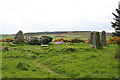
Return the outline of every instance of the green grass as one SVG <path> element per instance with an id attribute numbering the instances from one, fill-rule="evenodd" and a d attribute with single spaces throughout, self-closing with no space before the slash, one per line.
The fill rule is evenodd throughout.
<path id="1" fill-rule="evenodd" d="M 77 36 L 78 35 L 73 35 L 65 34 L 67 35 L 59 34 L 64 36 L 66 37 L 56 37 L 55 38 L 56 34 L 52 34 L 50 35 L 43 35 L 45 36 L 49 36 L 53 37 L 53 40 L 62 38 L 67 39 L 72 39 L 77 38 L 84 39 L 85 40 L 89 38 L 89 34 L 88 37 L 85 37 L 83 36 L 84 34 Z M 1 37 L 0 35 L 0 39 L 15 38 L 14 37 L 14 35 L 2 35 Z M 108 40 L 109 38 L 110 37 L 105 38 Z M 26 37 L 27 36 L 23 37 L 26 38 Z M 39 37 L 41 36 L 36 36 Z"/>
<path id="2" fill-rule="evenodd" d="M 69 39 L 77 38 L 84 39 L 88 39 L 88 37 L 84 37 L 86 38 L 82 37 L 82 35 L 78 36 L 74 35 L 62 35 L 66 37 L 56 37 L 55 38 L 56 34 L 51 34 L 53 35 L 47 35 L 45 36 L 49 36 L 53 37 L 53 40 L 60 39 L 60 38 Z"/>
<path id="3" fill-rule="evenodd" d="M 67 39 L 71 39 L 79 37 L 81 39 L 88 39 L 88 37 L 83 38 L 82 36 L 69 35 L 63 35 L 66 37 L 55 37 L 56 34 L 52 34 L 50 35 L 46 35 L 44 36 L 49 36 L 53 37 L 53 40 L 62 38 Z M 2 35 L 0 38 L 1 39 L 13 38 L 13 40 L 15 36 L 13 35 Z M 26 38 L 26 37 L 27 36 L 23 37 Z M 39 37 L 41 36 L 36 36 Z"/>
<path id="4" fill-rule="evenodd" d="M 1 39 L 13 38 L 14 38 L 14 35 L 2 35 L 0 38 Z"/>
<path id="5" fill-rule="evenodd" d="M 5 51 L 5 49 L 2 53 L 2 77 L 5 78 L 118 78 L 118 63 L 117 59 L 114 58 L 116 50 L 117 45 L 111 45 L 107 46 L 102 49 L 98 49 L 90 48 L 93 46 L 86 43 L 75 43 L 72 45 L 69 44 L 71 43 L 67 43 L 58 45 L 54 45 L 53 42 L 49 44 L 49 47 L 42 47 L 39 45 L 34 45 L 20 44 L 16 44 L 13 46 L 9 45 L 11 44 L 7 42 L 5 42 L 1 44 L 3 45 L 1 46 L 7 46 L 11 49 L 9 51 Z M 30 66 L 31 67 L 27 67 L 28 69 L 27 71 L 17 67 L 18 63 L 24 63 Z"/>

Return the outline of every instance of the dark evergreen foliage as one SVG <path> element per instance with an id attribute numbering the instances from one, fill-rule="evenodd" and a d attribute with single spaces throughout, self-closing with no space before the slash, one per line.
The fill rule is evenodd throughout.
<path id="1" fill-rule="evenodd" d="M 115 18 L 112 18 L 116 21 L 115 22 L 111 22 L 112 26 L 115 30 L 115 31 L 112 36 L 116 36 L 120 37 L 120 9 L 116 9 L 116 11 L 118 15 L 117 15 L 113 13 L 111 14 L 113 14 Z"/>

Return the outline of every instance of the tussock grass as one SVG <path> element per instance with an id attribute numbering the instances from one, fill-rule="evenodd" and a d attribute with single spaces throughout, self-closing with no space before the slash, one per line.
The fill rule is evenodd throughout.
<path id="1" fill-rule="evenodd" d="M 42 47 L 39 45 L 18 44 L 16 44 L 13 46 L 12 46 L 7 42 L 3 42 L 2 44 L 3 48 L 5 46 L 7 46 L 11 49 L 8 51 L 3 51 L 2 54 L 2 77 L 5 78 L 65 78 L 63 77 L 72 78 L 118 78 L 118 63 L 117 59 L 114 58 L 116 51 L 116 44 L 112 45 L 106 46 L 102 49 L 100 49 L 90 48 L 93 46 L 86 43 L 73 43 L 73 45 L 70 45 L 70 43 L 66 43 L 58 45 L 54 45 L 53 43 L 50 43 L 49 47 Z M 18 67 L 18 64 L 21 64 L 25 66 Z M 24 70 L 25 67 L 28 70 Z"/>

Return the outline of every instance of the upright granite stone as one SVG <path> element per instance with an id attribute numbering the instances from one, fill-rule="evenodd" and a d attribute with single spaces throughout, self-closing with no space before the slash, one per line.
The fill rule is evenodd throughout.
<path id="1" fill-rule="evenodd" d="M 106 32 L 104 31 L 102 31 L 101 36 L 102 45 L 106 45 Z"/>
<path id="2" fill-rule="evenodd" d="M 24 42 L 24 35 L 22 31 L 21 30 L 15 35 L 14 39 L 15 43 L 20 43 Z"/>
<path id="3" fill-rule="evenodd" d="M 94 32 L 91 32 L 90 35 L 88 42 L 89 44 L 93 44 L 93 36 Z"/>
<path id="4" fill-rule="evenodd" d="M 94 32 L 93 37 L 93 44 L 94 48 L 102 48 L 103 47 L 101 41 L 100 40 L 100 36 L 99 32 Z"/>

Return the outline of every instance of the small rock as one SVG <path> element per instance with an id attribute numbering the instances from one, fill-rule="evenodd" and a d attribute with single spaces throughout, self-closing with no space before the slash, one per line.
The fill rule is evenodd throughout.
<path id="1" fill-rule="evenodd" d="M 14 46 L 14 44 L 12 43 L 9 44 L 12 46 Z"/>
<path id="2" fill-rule="evenodd" d="M 48 47 L 50 45 L 41 45 L 41 47 Z"/>
<path id="3" fill-rule="evenodd" d="M 63 44 L 65 42 L 59 41 L 61 42 L 54 42 L 55 45 Z"/>
<path id="4" fill-rule="evenodd" d="M 71 45 L 75 45 L 72 43 L 68 44 Z"/>
<path id="5" fill-rule="evenodd" d="M 7 46 L 5 47 L 0 47 L 1 50 L 7 50 L 8 52 L 9 48 Z"/>
<path id="6" fill-rule="evenodd" d="M 5 50 L 9 50 L 9 49 L 6 45 Z"/>

